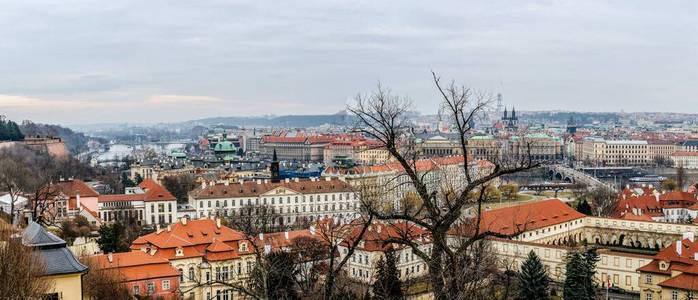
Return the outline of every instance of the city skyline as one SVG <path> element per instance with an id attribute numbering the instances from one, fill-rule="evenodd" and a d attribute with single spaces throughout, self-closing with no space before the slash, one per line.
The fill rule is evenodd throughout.
<path id="1" fill-rule="evenodd" d="M 63 124 L 80 124 L 126 122 L 147 123 L 172 122 L 219 116 L 333 114 L 343 109 L 356 94 L 373 91 L 378 81 L 414 101 L 416 110 L 426 114 L 435 113 L 440 101 L 432 82 L 430 71 L 489 94 L 503 93 L 505 105 L 520 110 L 625 111 L 698 112 L 691 104 L 696 102 L 698 70 L 698 22 L 693 17 L 698 10 L 696 3 L 614 2 L 539 1 L 535 2 L 452 3 L 390 2 L 305 2 L 259 3 L 255 2 L 176 4 L 126 2 L 93 4 L 79 1 L 72 5 L 43 3 L 6 3 L 0 17 L 1 52 L 0 111 L 10 119 Z"/>

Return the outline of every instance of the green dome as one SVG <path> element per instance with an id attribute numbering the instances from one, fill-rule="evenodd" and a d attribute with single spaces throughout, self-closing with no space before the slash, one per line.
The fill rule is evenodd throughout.
<path id="1" fill-rule="evenodd" d="M 237 148 L 234 146 L 232 142 L 228 141 L 223 141 L 218 143 L 217 143 L 214 149 L 215 152 L 237 152 Z"/>

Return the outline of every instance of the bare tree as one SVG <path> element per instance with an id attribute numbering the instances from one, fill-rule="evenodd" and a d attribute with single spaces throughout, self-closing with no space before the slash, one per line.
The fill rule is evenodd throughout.
<path id="1" fill-rule="evenodd" d="M 10 222 L 15 223 L 15 206 L 20 199 L 28 190 L 32 188 L 34 178 L 31 170 L 27 166 L 16 160 L 6 153 L 0 153 L 1 158 L 0 159 L 0 188 L 8 193 L 10 197 L 10 211 L 8 212 L 10 217 Z"/>
<path id="2" fill-rule="evenodd" d="M 395 96 L 388 90 L 379 85 L 377 90 L 371 94 L 357 96 L 355 104 L 348 109 L 359 119 L 358 130 L 384 144 L 390 154 L 402 167 L 407 178 L 401 185 L 406 185 L 420 198 L 416 207 L 396 207 L 391 210 L 384 209 L 384 197 L 371 197 L 361 198 L 362 204 L 375 219 L 408 222 L 429 231 L 431 242 L 430 251 L 426 251 L 408 235 L 386 241 L 409 246 L 428 266 L 431 284 L 436 299 L 468 298 L 462 291 L 465 287 L 463 271 L 475 271 L 465 258 L 471 255 L 471 249 L 488 236 L 507 237 L 520 233 L 506 234 L 491 231 L 480 226 L 483 208 L 482 204 L 487 200 L 485 188 L 501 176 L 526 170 L 538 166 L 531 160 L 530 145 L 522 145 L 518 152 L 528 155 L 518 155 L 511 159 L 495 159 L 493 169 L 487 172 L 474 172 L 469 157 L 464 155 L 461 176 L 450 174 L 435 175 L 420 170 L 417 165 L 412 132 L 408 116 L 410 100 Z M 473 119 L 490 103 L 486 97 L 467 88 L 457 86 L 454 82 L 445 87 L 437 75 L 432 73 L 435 85 L 442 100 L 441 114 L 444 119 L 450 122 L 457 134 L 461 153 L 469 153 L 467 140 Z M 467 238 L 454 248 L 449 242 L 451 228 L 462 223 L 471 223 Z"/>
<path id="3" fill-rule="evenodd" d="M 45 266 L 41 257 L 30 248 L 23 245 L 20 238 L 12 236 L 13 232 L 10 226 L 3 224 L 0 220 L 0 299 L 40 299 L 48 291 L 50 287 L 49 283 L 41 278 L 45 270 Z"/>
<path id="4" fill-rule="evenodd" d="M 84 292 L 90 299 L 99 300 L 105 299 L 126 300 L 132 299 L 128 288 L 124 283 L 126 281 L 123 275 L 113 268 L 104 268 L 96 259 L 92 259 L 89 257 L 81 257 L 80 262 L 89 267 L 89 272 L 82 277 L 83 289 Z"/>

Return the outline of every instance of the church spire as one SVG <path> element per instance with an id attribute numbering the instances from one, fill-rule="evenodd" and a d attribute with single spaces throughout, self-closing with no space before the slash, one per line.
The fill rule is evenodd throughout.
<path id="1" fill-rule="evenodd" d="M 504 109 L 504 113 L 503 118 L 506 119 L 507 119 L 507 115 L 508 113 L 506 107 Z"/>

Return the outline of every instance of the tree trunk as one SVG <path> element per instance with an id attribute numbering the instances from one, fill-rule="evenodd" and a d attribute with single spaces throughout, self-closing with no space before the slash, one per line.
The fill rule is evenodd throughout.
<path id="1" fill-rule="evenodd" d="M 444 250 L 440 248 L 436 243 L 432 248 L 431 258 L 428 263 L 429 267 L 429 271 L 434 297 L 434 299 L 441 300 L 448 300 L 448 295 L 445 289 L 443 279 L 443 275 L 442 258 Z"/>

